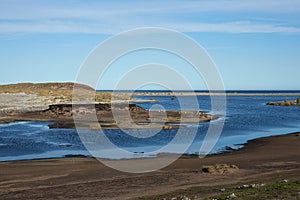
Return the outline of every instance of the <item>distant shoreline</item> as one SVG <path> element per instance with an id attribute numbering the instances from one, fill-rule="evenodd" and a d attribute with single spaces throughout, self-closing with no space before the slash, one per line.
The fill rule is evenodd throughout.
<path id="1" fill-rule="evenodd" d="M 166 92 L 160 91 L 158 92 L 135 92 L 131 95 L 134 96 L 196 96 L 194 95 L 199 96 L 300 96 L 300 92 L 294 93 L 252 93 L 240 93 L 236 92 L 232 93 L 212 92 L 190 92 L 192 91 L 186 92 Z"/>
<path id="2" fill-rule="evenodd" d="M 133 96 L 195 96 L 193 95 L 200 96 L 233 96 L 300 96 L 300 90 L 230 90 L 222 91 L 214 90 L 210 91 L 206 90 L 197 90 L 193 91 L 189 90 L 176 90 L 172 91 L 166 90 L 135 90 L 137 91 L 129 90 L 96 90 L 97 93 L 102 93 L 106 92 L 111 93 L 117 93 L 130 94 Z"/>

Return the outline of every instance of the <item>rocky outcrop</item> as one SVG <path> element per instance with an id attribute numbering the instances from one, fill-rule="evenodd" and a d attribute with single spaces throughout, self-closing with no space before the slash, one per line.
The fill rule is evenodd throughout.
<path id="1" fill-rule="evenodd" d="M 238 170 L 239 170 L 238 166 L 234 165 L 222 164 L 216 164 L 214 165 L 208 165 L 202 166 L 202 171 L 205 173 L 215 174 L 219 174 L 232 173 Z"/>
<path id="2" fill-rule="evenodd" d="M 96 104 L 59 104 L 51 105 L 46 109 L 42 111 L 32 111 L 17 113 L 11 113 L 6 115 L 1 119 L 3 123 L 18 121 L 50 121 L 55 122 L 49 126 L 52 128 L 75 128 L 74 119 L 76 113 L 76 127 L 87 129 L 120 129 L 118 128 L 126 129 L 161 128 L 165 130 L 170 130 L 174 128 L 180 128 L 179 123 L 195 123 L 206 122 L 220 117 L 215 115 L 214 116 L 198 111 L 164 111 L 146 110 L 136 104 L 120 103 L 112 105 L 108 103 L 100 103 Z"/>
<path id="3" fill-rule="evenodd" d="M 102 128 L 107 129 L 118 129 L 121 124 L 124 129 L 151 128 L 161 128 L 168 130 L 179 127 L 177 123 L 195 123 L 206 122 L 220 117 L 216 115 L 211 115 L 198 111 L 182 111 L 178 110 L 168 111 L 164 111 L 146 110 L 139 106 L 133 103 L 127 103 L 135 100 L 125 93 L 97 92 L 92 88 L 86 85 L 71 83 L 22 83 L 20 84 L 0 85 L 0 123 L 6 123 L 18 121 L 51 121 L 55 123 L 49 127 L 62 128 L 74 128 L 75 126 L 73 117 L 76 116 L 83 128 L 96 129 Z M 75 87 L 80 91 L 78 95 L 73 96 L 73 88 Z M 81 102 L 77 104 L 73 102 Z M 95 113 L 97 118 L 95 119 Z"/>
<path id="4" fill-rule="evenodd" d="M 300 106 L 300 99 L 299 97 L 296 101 L 292 100 L 286 100 L 282 102 L 268 102 L 267 105 L 278 106 Z"/>
<path id="5" fill-rule="evenodd" d="M 49 108 L 41 112 L 43 115 L 47 115 L 49 116 L 58 118 L 62 116 L 67 116 L 72 117 L 74 113 L 81 115 L 86 115 L 95 112 L 98 114 L 102 114 L 106 112 L 111 112 L 111 104 L 107 103 L 101 103 L 97 104 L 61 104 L 49 105 Z M 146 110 L 137 105 L 133 104 L 129 104 L 129 105 L 125 103 L 121 104 L 122 103 L 113 105 L 115 109 L 127 111 L 125 110 L 128 110 L 133 113 L 146 112 Z"/>

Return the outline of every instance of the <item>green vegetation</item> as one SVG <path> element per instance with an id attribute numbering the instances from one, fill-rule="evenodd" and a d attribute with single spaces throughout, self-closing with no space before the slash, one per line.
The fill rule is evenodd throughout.
<path id="1" fill-rule="evenodd" d="M 181 189 L 167 193 L 151 196 L 139 197 L 133 199 L 140 200 L 149 200 L 164 199 L 168 200 L 173 199 L 196 199 L 203 198 L 204 194 L 208 195 L 206 194 L 214 193 L 218 190 L 220 194 L 209 196 L 204 199 L 207 200 L 225 200 L 229 199 L 246 200 L 252 200 L 279 199 L 300 200 L 300 180 L 296 181 L 290 182 L 276 181 L 272 182 L 274 183 L 264 184 L 255 184 L 255 187 L 251 187 L 240 189 L 238 189 L 233 186 L 229 186 L 234 188 L 232 189 L 223 189 L 223 191 L 219 190 L 222 186 L 213 188 L 208 186 L 198 186 L 185 189 Z M 230 196 L 236 196 L 231 198 Z"/>
<path id="2" fill-rule="evenodd" d="M 234 189 L 223 193 L 219 195 L 212 196 L 208 198 L 206 198 L 206 200 L 210 200 L 214 199 L 219 200 L 225 200 L 233 193 L 235 194 L 237 198 L 236 199 L 248 200 L 252 200 L 254 199 L 258 200 L 271 199 L 288 199 L 292 200 L 293 199 L 300 199 L 300 180 L 292 182 L 277 182 L 267 185 L 260 187 L 249 188 L 243 189 Z"/>
<path id="3" fill-rule="evenodd" d="M 164 194 L 160 194 L 151 196 L 147 196 L 134 198 L 132 200 L 169 200 L 173 199 L 180 200 L 185 198 L 196 199 L 193 197 L 201 197 L 201 195 L 199 195 L 199 191 L 206 191 L 210 188 L 206 187 L 198 186 L 200 187 L 193 187 L 185 189 L 181 189 L 171 192 Z"/>

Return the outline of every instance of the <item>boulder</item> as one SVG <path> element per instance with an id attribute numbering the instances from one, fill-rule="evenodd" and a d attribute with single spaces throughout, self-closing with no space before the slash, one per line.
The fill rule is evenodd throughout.
<path id="1" fill-rule="evenodd" d="M 299 97 L 296 101 L 296 102 L 293 100 L 285 100 L 281 102 L 270 102 L 266 103 L 266 105 L 279 106 L 300 106 L 300 99 Z"/>

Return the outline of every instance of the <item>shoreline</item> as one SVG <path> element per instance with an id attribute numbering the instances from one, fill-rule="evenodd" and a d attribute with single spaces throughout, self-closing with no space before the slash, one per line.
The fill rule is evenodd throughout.
<path id="1" fill-rule="evenodd" d="M 228 93 L 224 92 L 196 92 L 185 91 L 183 92 L 175 92 L 177 91 L 171 92 L 167 92 L 163 91 L 153 92 L 149 91 L 151 92 L 134 92 L 133 91 L 132 96 L 196 96 L 194 95 L 199 96 L 300 96 L 300 94 L 299 92 L 295 93 L 290 92 L 285 93 L 281 92 L 264 93 L 255 93 L 231 92 Z M 124 92 L 125 94 L 127 93 L 125 92 Z"/>
<path id="2" fill-rule="evenodd" d="M 284 179 L 291 180 L 300 180 L 300 133 L 291 133 L 287 134 L 260 138 L 252 140 L 246 143 L 244 148 L 227 153 L 206 156 L 203 160 L 193 156 L 183 156 L 170 165 L 157 171 L 144 174 L 130 174 L 117 171 L 106 166 L 93 158 L 72 157 L 34 160 L 0 162 L 1 173 L 0 180 L 0 194 L 4 199 L 15 198 L 65 198 L 114 199 L 128 199 L 146 196 L 145 199 L 156 199 L 157 195 L 160 197 L 167 197 L 177 195 L 178 190 L 188 196 L 195 195 L 203 197 L 220 193 L 220 188 L 234 188 L 240 185 L 252 183 L 262 183 L 267 184 Z M 203 165 L 212 165 L 219 163 L 238 166 L 239 170 L 231 173 L 217 174 L 210 174 L 202 172 Z M 128 163 L 133 161 L 123 160 L 121 161 L 110 161 L 116 163 Z M 190 190 L 193 187 L 198 187 L 197 191 Z M 160 186 L 162 183 L 164 187 Z"/>
<path id="3" fill-rule="evenodd" d="M 90 155 L 91 156 L 80 154 L 69 154 L 61 156 L 44 158 L 35 158 L 23 159 L 13 160 L 15 159 L 9 160 L 0 161 L 0 163 L 3 162 L 27 161 L 32 161 L 57 159 L 72 158 L 83 158 L 100 159 L 106 161 L 128 161 L 137 160 L 150 159 L 154 159 L 168 156 L 168 155 L 172 156 L 173 155 L 175 156 L 182 155 L 179 157 L 184 158 L 199 158 L 199 154 L 189 153 L 185 153 L 181 154 L 173 153 L 163 152 L 156 155 L 152 156 L 125 158 L 116 159 L 102 158 L 96 158 Z M 252 139 L 248 140 L 244 143 L 238 144 L 233 144 L 241 146 L 240 148 L 236 149 L 229 147 L 230 149 L 227 150 L 225 149 L 218 152 L 205 155 L 204 157 L 215 156 L 220 156 L 228 154 L 232 154 L 233 152 L 240 151 L 246 148 L 249 148 L 249 146 L 254 146 L 253 143 L 257 143 L 257 140 L 266 139 L 274 137 L 279 137 L 287 135 L 299 135 L 300 137 L 300 132 L 294 132 L 290 133 L 284 133 L 279 135 L 265 136 Z M 225 148 L 227 147 L 229 146 L 225 146 Z"/>
<path id="4" fill-rule="evenodd" d="M 72 152 L 63 155 L 63 154 L 59 155 L 53 156 L 43 157 L 42 155 L 50 154 L 58 150 L 53 150 L 51 151 L 47 151 L 40 153 L 26 155 L 11 156 L 7 156 L 9 160 L 1 160 L 0 158 L 0 162 L 23 161 L 31 161 L 47 159 L 53 159 L 74 158 L 78 157 L 99 159 L 109 161 L 119 161 L 126 160 L 131 161 L 129 160 L 151 159 L 160 158 L 162 154 L 164 158 L 166 155 L 186 157 L 197 158 L 199 157 L 199 154 L 193 153 L 186 153 L 180 154 L 182 153 L 162 152 L 154 155 L 144 155 L 143 151 L 141 155 L 140 152 L 132 152 L 132 157 L 120 158 L 95 158 L 91 155 L 86 155 L 89 154 L 88 150 L 78 150 L 82 154 L 76 153 L 75 149 L 73 154 Z M 224 146 L 220 147 L 217 151 L 204 155 L 204 157 L 218 155 L 229 154 L 236 151 L 240 151 L 250 145 L 250 146 L 258 140 L 266 138 L 272 138 L 272 137 L 296 134 L 300 134 L 300 132 L 297 131 L 295 132 L 276 133 L 272 135 L 259 136 L 255 138 L 249 139 L 239 143 L 234 143 Z M 30 123 L 33 121 L 18 121 L 16 122 L 8 122 L 11 123 Z M 45 121 L 49 125 L 53 124 L 53 122 Z M 238 148 L 234 148 L 233 146 L 238 146 Z M 15 159 L 12 157 L 18 157 Z"/>

